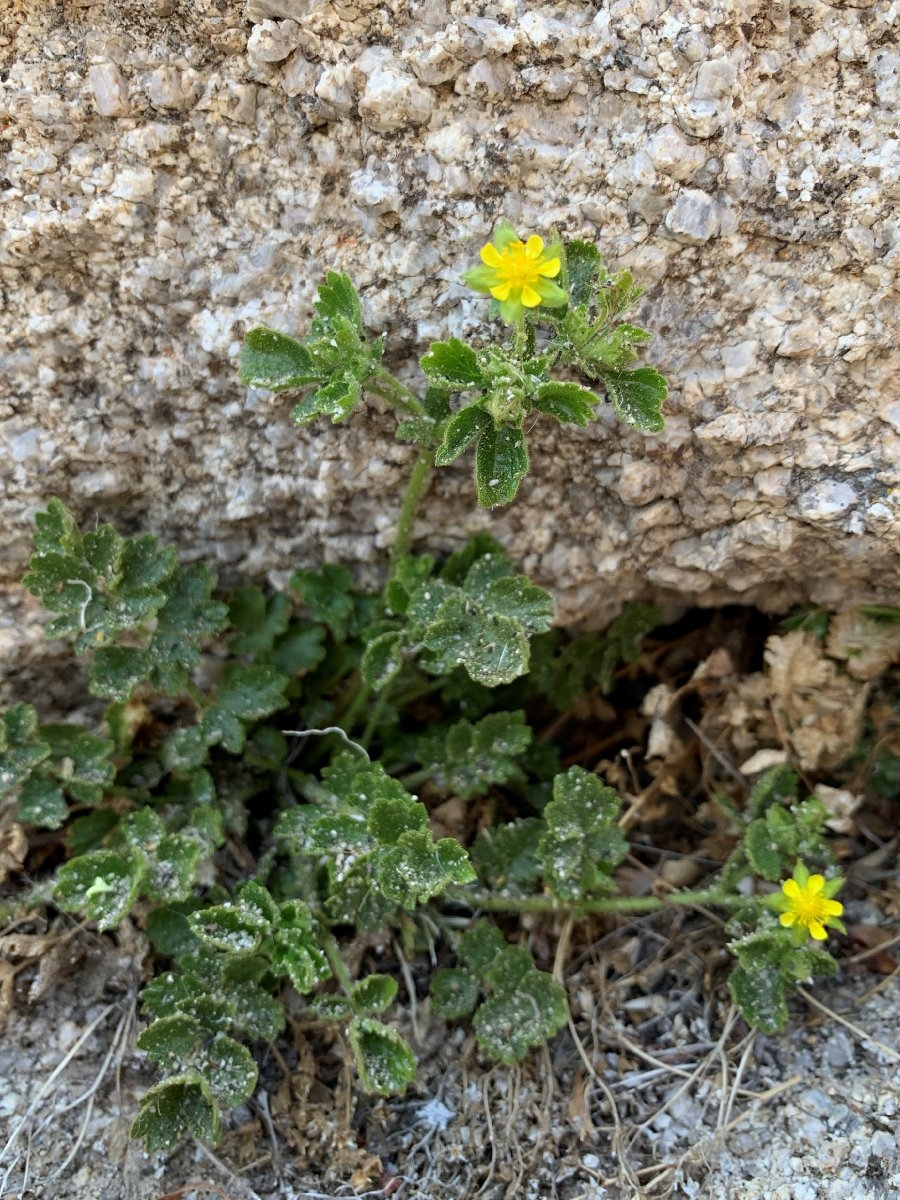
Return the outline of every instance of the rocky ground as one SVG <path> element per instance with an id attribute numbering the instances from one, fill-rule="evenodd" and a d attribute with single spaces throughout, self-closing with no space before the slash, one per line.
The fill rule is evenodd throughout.
<path id="1" fill-rule="evenodd" d="M 168 1155 L 148 1156 L 127 1137 L 139 1095 L 152 1081 L 151 1069 L 134 1046 L 143 942 L 128 926 L 115 939 L 64 926 L 40 934 L 6 931 L 3 949 L 22 968 L 6 994 L 7 1021 L 0 1050 L 0 1114 L 7 1135 L 0 1145 L 0 1196 L 55 1200 L 193 1200 L 217 1194 L 227 1200 L 345 1200 L 394 1196 L 402 1200 L 631 1200 L 676 1197 L 712 1200 L 892 1200 L 900 1188 L 897 1122 L 900 1105 L 900 991 L 896 966 L 885 976 L 890 930 L 880 929 L 884 942 L 847 958 L 841 979 L 805 990 L 792 1006 L 792 1023 L 780 1038 L 751 1034 L 736 1017 L 721 986 L 706 991 L 721 962 L 715 925 L 701 915 L 676 926 L 669 917 L 639 920 L 593 943 L 575 938 L 574 967 L 565 973 L 574 1020 L 546 1051 L 515 1070 L 481 1061 L 469 1034 L 447 1028 L 419 1006 L 413 1020 L 398 1014 L 420 1057 L 421 1078 L 405 1098 L 374 1102 L 357 1093 L 343 1069 L 341 1049 L 296 1026 L 294 1037 L 261 1054 L 261 1085 L 250 1104 L 232 1114 L 223 1143 L 213 1150 L 194 1143 Z M 880 920 L 879 911 L 862 899 L 847 907 L 851 928 Z M 560 929 L 535 929 L 534 944 L 553 939 Z"/>

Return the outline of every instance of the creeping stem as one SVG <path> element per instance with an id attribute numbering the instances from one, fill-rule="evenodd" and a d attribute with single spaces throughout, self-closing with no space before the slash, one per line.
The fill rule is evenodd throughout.
<path id="1" fill-rule="evenodd" d="M 504 897 L 455 887 L 446 893 L 447 897 L 481 910 L 512 913 L 533 912 L 621 913 L 658 911 L 670 905 L 687 906 L 711 906 L 735 910 L 754 902 L 754 898 L 725 893 L 718 889 L 691 891 L 675 891 L 664 896 L 618 896 L 585 900 L 569 904 L 552 896 Z"/>

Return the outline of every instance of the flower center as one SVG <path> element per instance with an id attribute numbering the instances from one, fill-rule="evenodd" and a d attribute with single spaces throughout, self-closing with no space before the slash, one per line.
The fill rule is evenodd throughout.
<path id="1" fill-rule="evenodd" d="M 809 927 L 813 924 L 824 923 L 828 915 L 827 905 L 824 898 L 808 891 L 801 891 L 794 901 L 792 907 L 800 924 Z"/>
<path id="2" fill-rule="evenodd" d="M 502 262 L 496 269 L 503 283 L 517 289 L 531 287 L 540 282 L 540 253 L 536 256 L 529 255 L 525 244 L 520 241 L 512 241 L 501 253 Z"/>

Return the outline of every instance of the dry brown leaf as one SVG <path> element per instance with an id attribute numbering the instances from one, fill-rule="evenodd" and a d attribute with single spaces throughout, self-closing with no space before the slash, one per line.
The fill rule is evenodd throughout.
<path id="1" fill-rule="evenodd" d="M 739 769 L 740 773 L 748 778 L 762 773 L 775 766 L 786 764 L 788 760 L 787 752 L 783 749 L 765 748 L 756 751 L 750 758 L 740 764 Z"/>
<path id="2" fill-rule="evenodd" d="M 900 624 L 889 624 L 875 621 L 857 611 L 850 611 L 837 616 L 830 622 L 826 647 L 828 655 L 845 663 L 845 670 L 856 679 L 871 680 L 880 675 L 889 667 L 900 660 Z"/>
<path id="3" fill-rule="evenodd" d="M 891 947 L 895 947 L 895 940 L 890 929 L 866 924 L 850 924 L 847 930 L 853 952 L 848 963 L 850 969 L 862 972 L 866 971 L 889 975 L 898 970 L 898 963 L 894 955 L 888 952 Z"/>
<path id="4" fill-rule="evenodd" d="M 813 689 L 825 687 L 829 679 L 832 666 L 822 653 L 820 644 L 814 635 L 802 630 L 794 630 L 782 636 L 772 636 L 766 641 L 765 660 L 773 696 L 786 700 L 798 693 L 802 695 Z"/>
<path id="5" fill-rule="evenodd" d="M 13 1000 L 13 991 L 16 968 L 10 963 L 0 959 L 0 1028 L 1 1030 L 12 1008 Z"/>
<path id="6" fill-rule="evenodd" d="M 675 692 L 667 683 L 661 683 L 650 689 L 642 702 L 641 709 L 642 715 L 652 718 L 647 740 L 646 756 L 650 759 L 671 760 L 679 755 L 683 749 L 683 745 L 669 722 Z"/>
<path id="7" fill-rule="evenodd" d="M 363 1158 L 362 1162 L 354 1169 L 350 1179 L 351 1185 L 358 1190 L 369 1190 L 372 1186 L 383 1174 L 383 1165 L 379 1156 L 370 1154 Z"/>
<path id="8" fill-rule="evenodd" d="M 862 803 L 864 796 L 855 794 L 845 789 L 837 788 L 820 783 L 815 786 L 814 794 L 829 814 L 825 822 L 826 826 L 836 832 L 851 835 L 856 831 L 856 824 L 852 817 Z"/>
<path id="9" fill-rule="evenodd" d="M 17 824 L 13 824 L 0 831 L 0 885 L 12 875 L 21 871 L 28 848 L 27 838 L 22 827 Z"/>
<path id="10" fill-rule="evenodd" d="M 811 771 L 843 762 L 859 743 L 868 691 L 867 685 L 850 677 L 833 661 L 826 657 L 818 640 L 809 632 L 794 630 L 785 635 L 768 638 L 765 655 L 772 695 L 771 706 L 781 737 L 786 740 L 802 770 Z"/>
<path id="11" fill-rule="evenodd" d="M 768 678 L 761 673 L 750 675 L 741 680 L 723 696 L 719 704 L 706 711 L 701 722 L 701 727 L 712 743 L 717 746 L 733 761 L 743 761 L 764 744 L 770 744 L 778 738 L 770 707 L 771 688 Z"/>

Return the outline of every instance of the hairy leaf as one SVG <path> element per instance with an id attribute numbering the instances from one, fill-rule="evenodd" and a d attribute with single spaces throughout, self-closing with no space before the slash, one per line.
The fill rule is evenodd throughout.
<path id="1" fill-rule="evenodd" d="M 239 378 L 244 385 L 275 391 L 295 390 L 322 377 L 306 347 L 297 340 L 277 331 L 263 327 L 258 327 L 249 331 L 245 337 L 239 370 Z"/>
<path id="2" fill-rule="evenodd" d="M 543 813 L 547 828 L 539 844 L 539 855 L 547 885 L 559 898 L 572 902 L 609 889 L 611 872 L 627 853 L 627 842 L 616 823 L 620 800 L 615 791 L 605 785 L 595 776 L 576 766 L 554 780 L 553 799 L 546 807 Z"/>
<path id="3" fill-rule="evenodd" d="M 434 1011 L 446 1020 L 458 1020 L 470 1017 L 475 1010 L 479 998 L 480 990 L 477 980 L 469 973 L 459 968 L 441 968 L 434 973 L 431 980 L 430 994 Z"/>
<path id="4" fill-rule="evenodd" d="M 348 1032 L 350 1043 L 355 1055 L 361 1084 L 367 1093 L 387 1096 L 403 1093 L 416 1074 L 416 1062 L 412 1051 L 405 1039 L 396 1031 L 369 1017 L 356 1017 L 350 1024 Z"/>
<path id="5" fill-rule="evenodd" d="M 523 432 L 520 428 L 492 421 L 479 436 L 476 452 L 475 471 L 476 492 L 479 504 L 487 508 L 509 504 L 516 495 L 522 479 L 527 475 L 529 467 L 529 457 Z"/>
<path id="6" fill-rule="evenodd" d="M 137 899 L 143 878 L 143 864 L 140 856 L 108 850 L 98 850 L 71 860 L 60 868 L 54 893 L 55 902 L 65 911 L 84 912 L 89 919 L 94 920 L 101 931 L 112 929 L 126 916 Z"/>
<path id="7" fill-rule="evenodd" d="M 362 331 L 361 305 L 357 291 L 349 277 L 341 273 L 329 271 L 324 281 L 318 287 L 318 298 L 315 307 L 320 316 L 327 319 L 343 317 L 358 331 Z"/>
<path id="8" fill-rule="evenodd" d="M 664 426 L 662 406 L 668 395 L 668 385 L 666 379 L 652 367 L 642 367 L 631 371 L 616 371 L 604 370 L 600 376 L 619 417 L 631 426 L 651 432 L 660 432 Z"/>
<path id="9" fill-rule="evenodd" d="M 150 1088 L 141 1100 L 140 1112 L 131 1129 L 131 1137 L 144 1139 L 148 1153 L 169 1149 L 182 1137 L 188 1135 L 213 1145 L 221 1135 L 221 1123 L 216 1104 L 208 1081 L 195 1072 L 190 1073 L 163 1081 Z"/>
<path id="10" fill-rule="evenodd" d="M 474 725 L 466 720 L 459 721 L 444 734 L 427 736 L 419 740 L 418 757 L 424 768 L 429 771 L 435 783 L 465 799 L 482 794 L 492 785 L 524 777 L 516 760 L 527 749 L 532 737 L 530 728 L 526 725 L 523 711 L 489 714 Z"/>
<path id="11" fill-rule="evenodd" d="M 483 385 L 484 381 L 475 351 L 455 337 L 448 341 L 432 343 L 430 350 L 421 360 L 421 368 L 432 382 L 451 391 L 460 390 Z"/>
<path id="12" fill-rule="evenodd" d="M 547 413 L 563 423 L 572 423 L 583 427 L 589 424 L 595 417 L 595 410 L 600 398 L 588 389 L 578 384 L 553 381 L 540 385 L 535 396 L 531 401 L 532 406 L 539 411 Z"/>
<path id="13" fill-rule="evenodd" d="M 492 417 L 476 403 L 462 409 L 453 416 L 445 428 L 442 442 L 435 455 L 435 466 L 445 466 L 451 464 L 488 428 L 493 425 Z"/>

